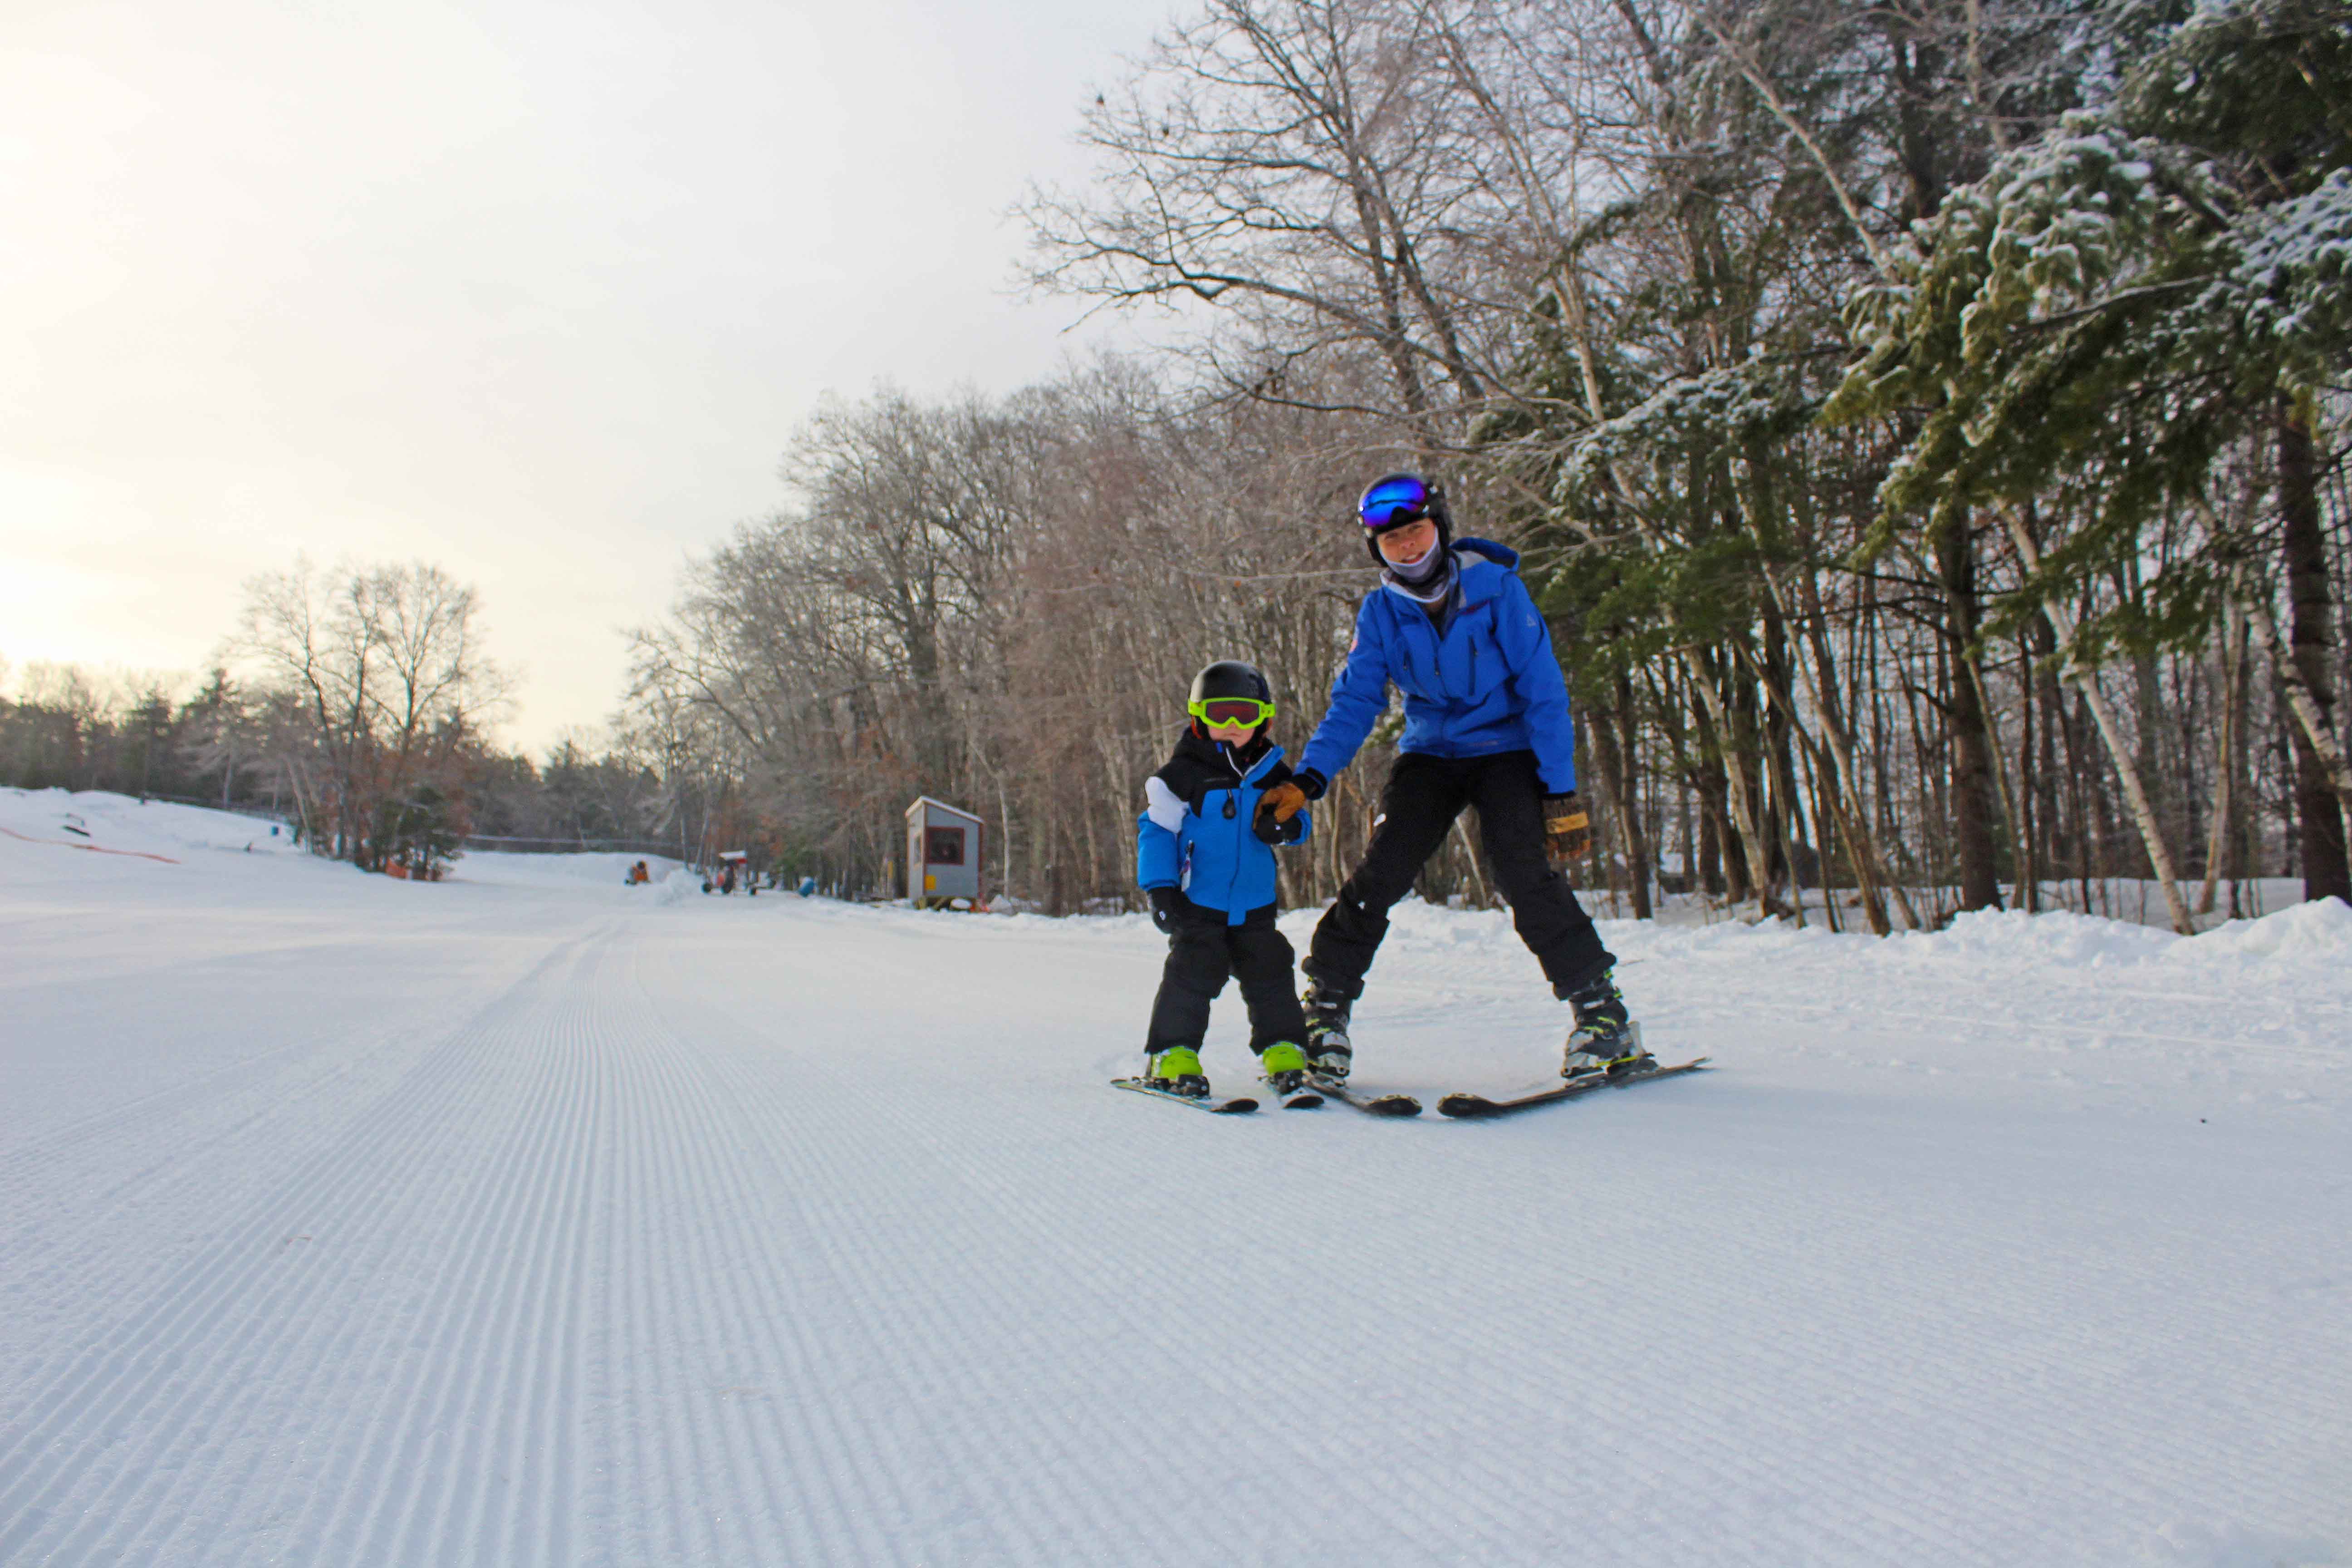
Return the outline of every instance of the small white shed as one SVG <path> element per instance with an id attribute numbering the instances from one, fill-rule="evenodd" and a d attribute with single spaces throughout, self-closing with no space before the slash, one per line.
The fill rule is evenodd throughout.
<path id="1" fill-rule="evenodd" d="M 908 897 L 918 904 L 943 904 L 959 898 L 975 904 L 980 900 L 982 822 L 978 816 L 924 795 L 907 809 Z"/>

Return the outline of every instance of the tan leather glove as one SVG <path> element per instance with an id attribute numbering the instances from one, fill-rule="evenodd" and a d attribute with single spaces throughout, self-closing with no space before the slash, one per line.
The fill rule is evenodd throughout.
<path id="1" fill-rule="evenodd" d="M 1592 847 L 1592 834 L 1589 816 L 1573 791 L 1564 795 L 1545 796 L 1542 803 L 1545 835 L 1544 841 L 1547 858 L 1554 869 L 1563 869 L 1569 863 L 1588 854 Z"/>
<path id="2" fill-rule="evenodd" d="M 1286 781 L 1264 792 L 1260 801 L 1260 812 L 1270 810 L 1276 823 L 1286 823 L 1307 805 L 1307 795 L 1297 784 Z"/>

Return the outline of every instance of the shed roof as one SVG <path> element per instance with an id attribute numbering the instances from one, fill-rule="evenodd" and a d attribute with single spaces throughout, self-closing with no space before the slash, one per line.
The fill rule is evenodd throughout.
<path id="1" fill-rule="evenodd" d="M 977 825 L 982 823 L 982 818 L 977 814 L 923 795 L 908 807 L 906 815 L 911 816 L 919 809 L 927 806 L 945 812 Z"/>

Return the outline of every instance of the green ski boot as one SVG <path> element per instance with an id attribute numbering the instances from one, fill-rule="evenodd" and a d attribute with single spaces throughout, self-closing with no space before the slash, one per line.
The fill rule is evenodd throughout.
<path id="1" fill-rule="evenodd" d="M 1150 1055 L 1143 1079 L 1154 1087 L 1189 1098 L 1206 1098 L 1210 1092 L 1210 1085 L 1197 1053 L 1193 1048 L 1179 1047 Z"/>
<path id="2" fill-rule="evenodd" d="M 1299 1047 L 1292 1042 L 1283 1041 L 1268 1046 L 1260 1057 L 1262 1073 L 1267 1085 L 1278 1095 L 1289 1095 L 1305 1087 L 1308 1068 L 1307 1058 Z"/>

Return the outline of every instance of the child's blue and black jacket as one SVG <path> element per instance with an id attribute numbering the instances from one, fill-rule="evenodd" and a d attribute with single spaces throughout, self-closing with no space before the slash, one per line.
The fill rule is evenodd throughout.
<path id="1" fill-rule="evenodd" d="M 1353 643 L 1331 690 L 1329 707 L 1302 757 L 1301 769 L 1328 780 L 1348 764 L 1388 707 L 1390 682 L 1402 691 L 1405 721 L 1399 751 L 1462 759 L 1526 749 L 1535 754 L 1544 789 L 1557 795 L 1575 790 L 1574 731 L 1564 678 L 1541 615 L 1516 572 L 1517 552 L 1492 542 L 1465 537 L 1453 542 L 1460 571 L 1457 596 L 1441 629 L 1422 605 L 1385 584 L 1367 595 L 1360 608 Z"/>
<path id="2" fill-rule="evenodd" d="M 1139 818 L 1138 879 L 1142 889 L 1177 888 L 1195 905 L 1226 913 L 1226 924 L 1241 925 L 1252 910 L 1273 904 L 1276 898 L 1276 868 L 1272 847 L 1253 830 L 1262 794 L 1292 776 L 1280 751 L 1262 733 L 1237 752 L 1188 729 L 1169 762 L 1146 783 L 1147 806 Z M 1275 831 L 1283 845 L 1303 842 L 1312 830 L 1308 813 L 1303 810 Z"/>

